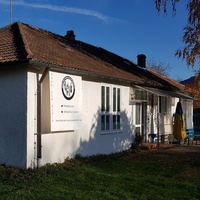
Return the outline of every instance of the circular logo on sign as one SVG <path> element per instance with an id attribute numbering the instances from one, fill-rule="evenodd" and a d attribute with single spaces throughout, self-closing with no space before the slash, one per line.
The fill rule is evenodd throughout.
<path id="1" fill-rule="evenodd" d="M 67 76 L 63 78 L 62 83 L 62 91 L 63 95 L 67 100 L 71 100 L 74 96 L 75 92 L 75 85 L 73 79 L 69 76 Z"/>

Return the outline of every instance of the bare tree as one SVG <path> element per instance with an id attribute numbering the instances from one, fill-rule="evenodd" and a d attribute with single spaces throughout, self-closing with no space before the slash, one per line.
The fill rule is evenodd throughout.
<path id="1" fill-rule="evenodd" d="M 164 62 L 160 61 L 159 62 L 151 60 L 147 62 L 147 64 L 148 68 L 155 72 L 156 72 L 165 76 L 169 76 L 169 71 L 170 73 L 171 67 L 169 65 Z"/>
<path id="2" fill-rule="evenodd" d="M 188 66 L 194 66 L 194 65 L 197 60 L 199 61 L 200 55 L 200 0 L 186 0 L 186 5 L 185 5 L 188 12 L 188 17 L 186 26 L 183 29 L 183 35 L 182 39 L 185 44 L 185 46 L 186 47 L 177 49 L 176 54 L 176 56 L 185 60 Z M 160 12 L 162 9 L 164 13 L 167 13 L 167 3 L 170 2 L 172 6 L 173 15 L 177 14 L 176 13 L 176 8 L 180 2 L 180 0 L 154 0 L 157 11 Z"/>

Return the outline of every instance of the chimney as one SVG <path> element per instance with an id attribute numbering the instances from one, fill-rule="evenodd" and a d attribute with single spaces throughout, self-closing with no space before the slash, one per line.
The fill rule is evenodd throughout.
<path id="1" fill-rule="evenodd" d="M 141 67 L 146 68 L 146 56 L 143 54 L 139 54 L 137 57 L 138 61 L 137 59 L 137 65 Z"/>
<path id="2" fill-rule="evenodd" d="M 76 35 L 74 35 L 74 31 L 72 30 L 68 30 L 66 36 L 65 37 L 69 40 L 75 40 Z"/>

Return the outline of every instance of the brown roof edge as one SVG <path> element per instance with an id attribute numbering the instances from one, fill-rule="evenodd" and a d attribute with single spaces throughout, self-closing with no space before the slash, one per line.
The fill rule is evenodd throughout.
<path id="1" fill-rule="evenodd" d="M 39 65 L 43 67 L 46 67 L 51 68 L 52 71 L 64 72 L 75 73 L 81 75 L 90 75 L 94 77 L 100 77 L 109 79 L 116 80 L 124 82 L 129 82 L 131 86 L 133 83 L 133 81 L 131 79 L 121 78 L 120 79 L 117 77 L 106 75 L 101 74 L 93 72 L 86 71 L 78 69 L 76 69 L 68 67 L 61 66 L 49 63 L 42 62 L 33 60 L 30 60 L 29 63 L 30 65 L 34 65 L 38 66 Z M 134 84 L 142 85 L 144 83 L 141 81 L 135 81 L 134 79 Z"/>
<path id="2" fill-rule="evenodd" d="M 174 80 L 159 73 L 155 72 L 148 68 L 147 69 L 148 71 L 156 75 L 156 76 L 160 75 L 158 76 L 163 77 L 161 78 L 165 80 L 177 88 L 184 91 L 185 89 L 186 91 L 186 87 L 182 84 Z"/>
<path id="3" fill-rule="evenodd" d="M 25 52 L 26 50 L 27 54 L 26 58 L 28 59 L 32 59 L 33 57 L 33 55 L 29 47 L 28 43 L 26 39 L 25 34 L 23 34 L 23 30 L 22 25 L 20 22 L 17 22 L 17 24 L 19 31 L 20 34 L 23 42 L 24 44 Z"/>
<path id="4" fill-rule="evenodd" d="M 25 60 L 16 61 L 12 61 L 4 62 L 0 63 L 0 67 L 2 68 L 4 66 L 8 67 L 9 66 L 13 66 L 17 64 L 29 63 L 29 60 L 27 59 L 23 59 Z"/>

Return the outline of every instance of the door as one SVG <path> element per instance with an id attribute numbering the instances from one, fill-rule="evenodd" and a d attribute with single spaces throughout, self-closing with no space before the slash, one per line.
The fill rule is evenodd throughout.
<path id="1" fill-rule="evenodd" d="M 139 133 L 142 134 L 142 104 L 140 103 L 136 103 L 135 116 L 135 133 Z"/>
<path id="2" fill-rule="evenodd" d="M 158 121 L 157 123 L 158 131 L 161 138 L 161 135 L 167 135 L 172 133 L 172 124 L 171 107 L 171 102 L 172 102 L 171 98 L 164 96 L 159 96 L 159 100 L 158 105 L 159 109 L 158 110 Z M 161 141 L 164 142 L 166 141 Z"/>
<path id="3" fill-rule="evenodd" d="M 146 124 L 147 108 L 147 103 L 145 102 L 141 102 L 143 103 L 136 103 L 135 110 L 135 133 L 139 133 L 143 136 L 143 140 L 145 143 L 147 139 L 146 130 Z"/>

